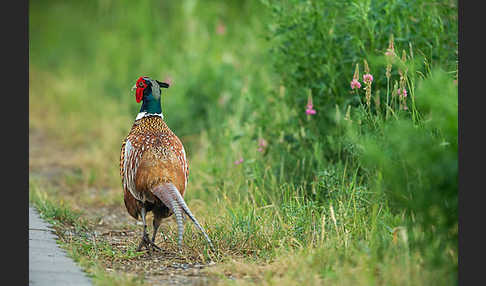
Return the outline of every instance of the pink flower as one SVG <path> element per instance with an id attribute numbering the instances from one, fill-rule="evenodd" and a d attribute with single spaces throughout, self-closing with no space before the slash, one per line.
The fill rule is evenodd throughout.
<path id="1" fill-rule="evenodd" d="M 371 83 L 373 80 L 373 76 L 370 74 L 364 74 L 363 77 L 363 81 L 366 83 Z"/>
<path id="2" fill-rule="evenodd" d="M 226 30 L 226 26 L 223 23 L 219 22 L 217 26 L 216 31 L 217 34 L 221 35 L 225 34 Z"/>
<path id="3" fill-rule="evenodd" d="M 307 109 L 306 110 L 306 114 L 308 115 L 312 115 L 316 114 L 316 110 L 309 108 Z"/>
<path id="4" fill-rule="evenodd" d="M 316 114 L 316 110 L 314 108 L 313 110 L 313 105 L 311 96 L 309 96 L 307 105 L 306 106 L 306 114 L 308 115 L 312 115 Z"/>
<path id="5" fill-rule="evenodd" d="M 400 97 L 405 98 L 407 97 L 407 92 L 405 88 L 404 87 L 402 91 L 402 89 L 398 89 L 398 90 L 397 92 Z"/>
<path id="6" fill-rule="evenodd" d="M 357 89 L 361 88 L 361 84 L 360 83 L 357 79 L 353 79 L 351 82 L 351 89 Z"/>
<path id="7" fill-rule="evenodd" d="M 257 150 L 258 152 L 262 152 L 265 151 L 266 147 L 267 147 L 268 143 L 265 139 L 261 138 L 258 140 L 258 144 L 259 148 Z"/>
<path id="8" fill-rule="evenodd" d="M 236 165 L 237 165 L 241 164 L 244 160 L 245 159 L 241 158 L 233 163 Z"/>

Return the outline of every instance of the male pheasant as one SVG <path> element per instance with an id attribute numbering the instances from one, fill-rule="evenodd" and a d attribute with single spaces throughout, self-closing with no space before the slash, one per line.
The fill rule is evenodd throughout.
<path id="1" fill-rule="evenodd" d="M 138 252 L 144 245 L 150 253 L 153 249 L 160 249 L 155 243 L 156 234 L 162 219 L 175 214 L 178 227 L 178 241 L 179 249 L 182 245 L 183 231 L 183 215 L 186 214 L 202 232 L 210 246 L 214 250 L 211 240 L 190 210 L 183 199 L 187 184 L 188 176 L 188 166 L 183 145 L 179 139 L 169 128 L 164 121 L 161 106 L 161 88 L 168 88 L 169 84 L 146 77 L 140 77 L 132 89 L 136 90 L 135 95 L 137 103 L 142 102 L 142 106 L 128 135 L 122 143 L 120 159 L 120 171 L 124 193 L 124 202 L 129 214 L 137 220 L 141 216 L 143 223 L 143 230 L 142 239 L 138 247 Z M 154 215 L 153 222 L 154 232 L 150 241 L 147 234 L 146 214 L 151 210 Z"/>

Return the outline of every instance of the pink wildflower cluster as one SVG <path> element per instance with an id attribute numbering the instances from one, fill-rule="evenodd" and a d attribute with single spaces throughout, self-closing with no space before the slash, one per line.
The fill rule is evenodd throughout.
<path id="1" fill-rule="evenodd" d="M 408 107 L 406 103 L 407 94 L 407 90 L 404 88 L 399 88 L 397 91 L 397 93 L 400 99 L 400 108 L 404 110 L 408 110 Z"/>
<path id="2" fill-rule="evenodd" d="M 397 92 L 400 98 L 406 98 L 407 96 L 407 91 L 404 87 L 403 89 L 398 89 Z"/>
<path id="3" fill-rule="evenodd" d="M 364 74 L 363 77 L 363 81 L 366 83 L 372 83 L 373 81 L 373 76 L 371 74 L 367 73 L 368 74 Z"/>
<path id="4" fill-rule="evenodd" d="M 261 153 L 265 151 L 268 145 L 268 143 L 264 138 L 260 138 L 258 141 L 258 147 L 257 151 Z M 243 163 L 244 161 L 244 160 L 241 156 L 239 160 L 234 161 L 234 165 L 239 165 Z"/>
<path id="5" fill-rule="evenodd" d="M 361 88 L 361 84 L 360 83 L 357 79 L 353 79 L 351 82 L 351 89 L 359 89 Z"/>
<path id="6" fill-rule="evenodd" d="M 386 56 L 391 58 L 392 57 L 396 56 L 396 54 L 394 48 L 394 40 L 393 35 L 389 40 L 389 45 L 385 53 Z"/>
<path id="7" fill-rule="evenodd" d="M 314 107 L 311 105 L 307 105 L 306 114 L 311 115 L 312 115 L 316 114 L 316 110 L 312 108 Z"/>
<path id="8" fill-rule="evenodd" d="M 372 83 L 374 79 L 372 73 L 371 75 L 370 70 L 368 64 L 366 60 L 364 60 L 364 73 L 362 78 L 363 80 L 365 94 L 366 104 L 369 109 L 371 102 L 371 94 L 372 96 L 371 89 Z M 359 81 L 360 76 L 359 75 L 359 64 L 357 63 L 356 65 L 354 74 L 351 82 L 350 83 L 351 88 L 355 94 L 359 96 L 359 89 L 362 87 L 360 82 Z"/>
<path id="9" fill-rule="evenodd" d="M 268 144 L 266 140 L 262 138 L 258 140 L 260 141 L 259 142 L 258 144 L 259 148 L 256 150 L 259 152 L 263 152 L 266 148 Z"/>
<path id="10" fill-rule="evenodd" d="M 350 84 L 352 90 L 356 90 L 356 91 L 361 88 L 361 83 L 359 81 L 359 66 L 360 65 L 356 64 L 355 72 L 354 73 L 353 78 Z"/>
<path id="11" fill-rule="evenodd" d="M 388 49 L 385 53 L 386 56 L 390 57 L 395 55 L 395 54 L 394 50 L 392 50 Z"/>
<path id="12" fill-rule="evenodd" d="M 312 98 L 313 97 L 309 96 L 307 105 L 306 106 L 306 114 L 308 115 L 312 115 L 316 114 L 316 110 L 314 109 L 313 108 Z"/>

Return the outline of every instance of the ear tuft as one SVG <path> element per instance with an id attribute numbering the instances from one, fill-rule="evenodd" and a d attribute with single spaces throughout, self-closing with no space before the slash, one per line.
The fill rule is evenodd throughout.
<path id="1" fill-rule="evenodd" d="M 161 82 L 157 80 L 157 82 L 161 88 L 169 88 L 170 86 L 169 84 L 165 82 Z"/>

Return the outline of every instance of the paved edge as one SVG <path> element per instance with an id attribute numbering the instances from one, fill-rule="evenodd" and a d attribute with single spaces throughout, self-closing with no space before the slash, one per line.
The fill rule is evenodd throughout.
<path id="1" fill-rule="evenodd" d="M 51 225 L 41 219 L 37 211 L 31 206 L 29 206 L 29 285 L 92 285 L 91 281 L 86 275 L 75 263 L 71 258 L 67 256 L 66 252 L 57 245 L 56 241 L 57 237 L 53 232 Z"/>

